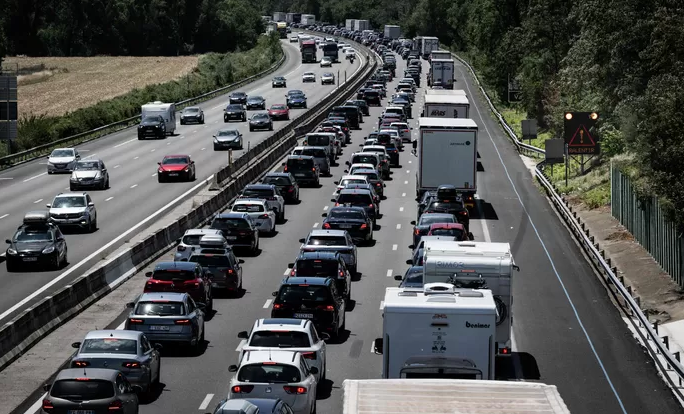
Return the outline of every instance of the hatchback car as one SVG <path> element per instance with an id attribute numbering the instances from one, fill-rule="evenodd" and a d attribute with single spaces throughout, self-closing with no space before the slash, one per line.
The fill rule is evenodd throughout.
<path id="1" fill-rule="evenodd" d="M 274 77 L 272 81 L 272 86 L 273 88 L 280 87 L 285 87 L 287 86 L 287 82 L 285 77 L 279 76 L 275 77 Z"/>
<path id="2" fill-rule="evenodd" d="M 224 122 L 228 122 L 233 120 L 237 120 L 243 122 L 247 122 L 247 115 L 245 107 L 241 104 L 237 104 L 231 103 L 224 110 Z"/>
<path id="3" fill-rule="evenodd" d="M 193 107 L 188 107 L 184 108 L 181 112 L 180 119 L 180 124 L 185 125 L 188 123 L 193 122 L 201 124 L 204 124 L 205 120 L 203 111 L 200 107 L 196 106 L 191 106 Z"/>
<path id="4" fill-rule="evenodd" d="M 189 155 L 166 155 L 158 165 L 157 176 L 159 184 L 171 180 L 194 181 L 196 178 L 195 162 L 191 159 Z"/>
<path id="5" fill-rule="evenodd" d="M 450 236 L 454 238 L 459 241 L 466 241 L 470 240 L 468 233 L 465 231 L 465 227 L 460 223 L 433 223 L 428 231 L 427 236 Z"/>
<path id="6" fill-rule="evenodd" d="M 286 202 L 291 203 L 299 203 L 299 186 L 296 180 L 292 174 L 287 172 L 272 172 L 266 174 L 262 179 L 261 183 L 264 184 L 275 185 Z"/>
<path id="7" fill-rule="evenodd" d="M 363 115 L 365 116 L 369 116 L 369 108 L 367 102 L 361 99 L 357 99 L 355 100 L 348 101 L 344 104 L 347 105 L 353 105 L 358 107 Z"/>
<path id="8" fill-rule="evenodd" d="M 213 137 L 213 147 L 215 151 L 226 149 L 230 149 L 239 150 L 243 149 L 243 137 L 239 130 L 231 128 L 221 128 Z"/>
<path id="9" fill-rule="evenodd" d="M 321 84 L 324 85 L 328 84 L 333 85 L 335 84 L 335 75 L 329 72 L 326 72 L 321 75 Z"/>
<path id="10" fill-rule="evenodd" d="M 379 206 L 374 199 L 372 194 L 369 190 L 353 189 L 342 189 L 336 198 L 331 199 L 331 201 L 336 203 L 335 206 L 358 206 L 364 208 L 369 216 L 373 221 L 373 225 L 376 226 L 379 215 Z"/>
<path id="11" fill-rule="evenodd" d="M 236 258 L 231 247 L 218 248 L 204 243 L 208 237 L 217 237 L 215 236 L 205 236 L 199 250 L 195 250 L 187 261 L 194 263 L 198 263 L 208 274 L 211 283 L 212 291 L 215 289 L 221 289 L 236 294 L 242 293 L 243 277 L 242 265 L 244 260 Z M 225 240 L 221 235 L 220 238 Z"/>
<path id="12" fill-rule="evenodd" d="M 269 117 L 268 113 L 258 113 L 251 116 L 249 123 L 249 128 L 250 132 L 257 130 L 266 130 L 273 131 L 273 120 Z"/>
<path id="13" fill-rule="evenodd" d="M 318 169 L 322 175 L 330 177 L 331 173 L 331 165 L 328 149 L 329 151 L 329 147 L 315 146 L 298 146 L 293 149 L 291 155 L 300 155 L 309 156 L 313 157 Z"/>
<path id="14" fill-rule="evenodd" d="M 81 158 L 81 157 L 77 150 L 73 148 L 58 148 L 53 150 L 51 154 L 47 158 L 47 170 L 48 174 L 61 173 L 71 173 L 73 170 L 76 164 Z"/>
<path id="15" fill-rule="evenodd" d="M 215 215 L 209 228 L 220 230 L 228 242 L 233 247 L 242 247 L 250 250 L 251 254 L 256 255 L 259 250 L 259 231 L 256 225 L 247 213 L 223 213 Z"/>
<path id="16" fill-rule="evenodd" d="M 268 111 L 268 115 L 274 120 L 290 120 L 290 116 L 289 109 L 286 104 L 273 104 Z"/>
<path id="17" fill-rule="evenodd" d="M 178 243 L 177 250 L 174 256 L 174 261 L 187 261 L 193 251 L 200 249 L 200 241 L 203 236 L 208 235 L 216 235 L 221 236 L 222 234 L 221 230 L 212 229 L 187 229 L 182 238 L 177 241 Z"/>
<path id="18" fill-rule="evenodd" d="M 59 193 L 53 200 L 51 204 L 46 204 L 50 217 L 55 224 L 62 227 L 76 227 L 93 233 L 97 228 L 97 211 L 94 203 L 90 196 L 86 193 L 74 193 Z"/>
<path id="19" fill-rule="evenodd" d="M 356 169 L 353 175 L 365 177 L 369 184 L 373 185 L 376 193 L 382 198 L 384 195 L 384 191 L 385 185 L 381 177 L 379 172 L 375 169 Z"/>
<path id="20" fill-rule="evenodd" d="M 148 280 L 145 284 L 144 289 L 144 293 L 157 292 L 169 292 L 188 293 L 196 302 L 203 303 L 209 311 L 213 309 L 213 297 L 212 293 L 211 282 L 206 271 L 197 263 L 181 261 L 174 262 L 163 262 L 157 263 L 152 271 L 144 273 Z"/>
<path id="21" fill-rule="evenodd" d="M 346 265 L 344 260 L 339 252 L 335 251 L 318 250 L 309 248 L 302 248 L 295 262 L 288 264 L 291 276 L 302 277 L 329 277 L 334 279 L 339 293 L 345 297 L 347 301 L 351 301 L 351 274 Z"/>
<path id="22" fill-rule="evenodd" d="M 252 198 L 243 198 L 235 201 L 231 207 L 230 213 L 243 213 L 249 215 L 253 222 L 261 233 L 267 233 L 271 235 L 274 235 L 276 231 L 276 222 L 277 220 L 276 213 L 268 208 L 266 201 L 262 199 Z"/>
<path id="23" fill-rule="evenodd" d="M 246 185 L 240 193 L 238 197 L 240 199 L 250 198 L 251 199 L 261 199 L 265 201 L 268 210 L 276 212 L 276 220 L 282 223 L 285 221 L 285 198 L 280 194 L 277 186 L 270 184 L 256 183 Z"/>
<path id="24" fill-rule="evenodd" d="M 418 245 L 421 237 L 427 235 L 432 224 L 439 223 L 457 223 L 456 217 L 452 214 L 444 213 L 430 213 L 428 214 L 422 214 L 418 220 L 419 221 L 410 221 L 413 226 L 413 245 Z"/>
<path id="25" fill-rule="evenodd" d="M 311 72 L 305 72 L 302 76 L 302 82 L 306 83 L 307 82 L 314 82 L 316 81 L 316 77 L 315 73 Z"/>
<path id="26" fill-rule="evenodd" d="M 247 99 L 246 104 L 245 102 L 246 109 L 251 110 L 256 110 L 260 109 L 262 110 L 266 110 L 266 100 L 262 97 L 264 96 L 249 96 Z"/>
<path id="27" fill-rule="evenodd" d="M 79 160 L 75 165 L 73 169 L 69 187 L 71 191 L 76 191 L 83 188 L 90 188 L 102 190 L 109 188 L 109 173 L 103 161 L 98 159 L 92 159 L 88 160 Z"/>
<path id="28" fill-rule="evenodd" d="M 6 243 L 10 246 L 6 249 L 5 258 L 7 272 L 14 272 L 29 265 L 45 266 L 57 270 L 68 264 L 67 253 L 67 245 L 64 236 L 57 225 L 51 220 L 47 211 L 34 211 L 25 214 L 22 225 L 18 227 L 11 239 L 6 239 Z"/>

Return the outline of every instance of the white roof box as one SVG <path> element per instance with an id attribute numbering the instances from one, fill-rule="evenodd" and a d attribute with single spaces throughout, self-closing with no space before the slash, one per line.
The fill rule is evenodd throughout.
<path id="1" fill-rule="evenodd" d="M 51 220 L 48 211 L 30 211 L 25 214 L 23 221 L 24 224 L 47 224 L 51 222 Z"/>
<path id="2" fill-rule="evenodd" d="M 205 235 L 201 237 L 199 243 L 200 247 L 224 247 L 227 243 L 226 239 L 220 235 Z"/>

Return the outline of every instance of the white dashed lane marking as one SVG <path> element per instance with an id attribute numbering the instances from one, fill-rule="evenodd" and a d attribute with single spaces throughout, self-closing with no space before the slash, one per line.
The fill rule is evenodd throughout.
<path id="1" fill-rule="evenodd" d="M 404 207 L 400 207 L 399 210 L 401 212 L 405 211 L 404 210 Z"/>
<path id="2" fill-rule="evenodd" d="M 9 216 L 9 214 L 5 214 L 1 216 L 0 215 L 0 219 L 3 219 Z"/>
<path id="3" fill-rule="evenodd" d="M 115 197 L 107 197 L 109 198 L 105 199 L 105 201 L 109 201 L 113 199 Z"/>
<path id="4" fill-rule="evenodd" d="M 388 269 L 386 275 L 387 277 L 391 277 L 393 272 L 393 269 Z"/>
<path id="5" fill-rule="evenodd" d="M 401 229 L 401 224 L 397 224 L 396 227 L 397 230 Z"/>
<path id="6" fill-rule="evenodd" d="M 264 309 L 269 308 L 272 302 L 272 299 L 267 299 L 263 307 Z"/>
<path id="7" fill-rule="evenodd" d="M 132 189 L 138 186 L 138 184 L 135 184 L 130 187 Z"/>
<path id="8" fill-rule="evenodd" d="M 406 193 L 402 193 L 402 197 L 405 197 L 406 195 Z"/>
<path id="9" fill-rule="evenodd" d="M 393 244 L 392 246 L 392 250 L 395 251 L 397 250 L 398 246 L 397 244 Z"/>
<path id="10" fill-rule="evenodd" d="M 41 199 L 39 199 L 33 202 L 35 204 L 39 203 L 39 202 L 43 201 L 42 197 Z"/>

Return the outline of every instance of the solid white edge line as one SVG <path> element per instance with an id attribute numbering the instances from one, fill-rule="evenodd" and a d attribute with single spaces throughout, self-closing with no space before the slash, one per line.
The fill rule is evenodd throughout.
<path id="1" fill-rule="evenodd" d="M 290 268 L 286 268 L 285 272 L 283 274 L 284 276 L 288 276 L 289 275 L 291 270 Z"/>
<path id="2" fill-rule="evenodd" d="M 199 410 L 204 410 L 206 409 L 213 398 L 214 396 L 214 394 L 207 394 L 203 401 L 202 402 L 199 407 Z"/>
<path id="3" fill-rule="evenodd" d="M 318 227 L 319 223 L 317 222 L 313 224 L 313 228 L 314 228 Z"/>
<path id="4" fill-rule="evenodd" d="M 122 146 L 126 144 L 137 140 L 137 138 L 134 138 L 129 140 L 116 145 L 112 148 L 117 148 Z"/>
<path id="5" fill-rule="evenodd" d="M 39 411 L 42 407 L 42 403 L 43 399 L 47 397 L 48 393 L 46 392 L 33 404 L 29 407 L 25 413 L 26 414 L 34 414 Z"/>
<path id="6" fill-rule="evenodd" d="M 380 302 L 380 305 L 379 310 L 383 310 L 384 306 L 384 300 Z"/>
<path id="7" fill-rule="evenodd" d="M 268 299 L 263 306 L 264 310 L 265 309 L 269 308 L 272 302 L 272 299 Z"/>
<path id="8" fill-rule="evenodd" d="M 0 215 L 0 219 L 1 219 L 5 218 L 9 216 L 9 214 L 5 214 L 1 216 Z"/>

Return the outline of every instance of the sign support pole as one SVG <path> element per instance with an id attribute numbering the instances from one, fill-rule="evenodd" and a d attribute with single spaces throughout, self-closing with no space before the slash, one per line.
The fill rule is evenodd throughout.
<path id="1" fill-rule="evenodd" d="M 10 155 L 12 154 L 10 123 L 10 79 L 7 75 L 6 80 L 7 97 L 6 104 L 7 105 L 6 124 L 7 154 Z"/>
<path id="2" fill-rule="evenodd" d="M 568 150 L 568 146 L 566 143 L 565 148 L 565 153 L 566 151 L 565 158 L 565 183 L 566 189 L 568 186 L 568 165 L 569 159 Z"/>

